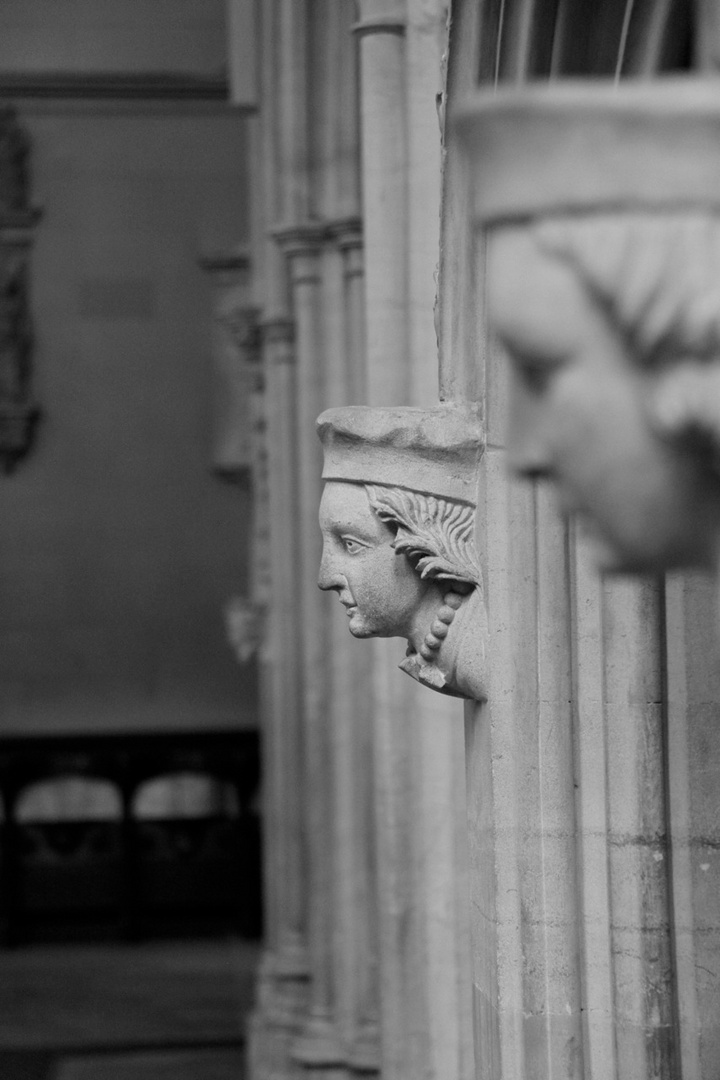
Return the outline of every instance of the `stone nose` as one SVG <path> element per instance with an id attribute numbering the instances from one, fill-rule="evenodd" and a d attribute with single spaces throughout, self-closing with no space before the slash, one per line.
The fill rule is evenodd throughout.
<path id="1" fill-rule="evenodd" d="M 339 573 L 332 557 L 328 551 L 326 545 L 324 545 L 319 569 L 318 580 L 318 587 L 325 591 L 342 588 L 344 581 L 342 577 Z"/>
<path id="2" fill-rule="evenodd" d="M 551 473 L 551 456 L 547 436 L 547 427 L 545 414 L 542 404 L 533 400 L 531 394 L 516 382 L 512 385 L 507 436 L 507 459 L 509 468 L 517 475 L 527 479 L 547 478 Z"/>

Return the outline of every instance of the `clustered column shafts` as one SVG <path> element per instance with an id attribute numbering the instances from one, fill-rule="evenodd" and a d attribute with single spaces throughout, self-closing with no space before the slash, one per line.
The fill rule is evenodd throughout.
<path id="1" fill-rule="evenodd" d="M 320 592 L 311 569 L 319 565 L 321 549 L 317 517 L 321 488 L 321 450 L 313 426 L 324 399 L 322 275 L 322 229 L 311 225 L 277 232 L 276 237 L 286 253 L 290 276 L 292 305 L 295 317 L 298 376 L 296 405 L 298 429 L 297 453 L 300 502 L 297 526 L 302 573 L 300 583 L 300 607 L 302 624 L 304 765 L 306 781 L 304 805 L 305 839 L 308 861 L 308 938 L 311 978 L 308 1014 L 292 1049 L 293 1056 L 306 1067 L 309 1076 L 341 1074 L 345 1054 L 336 1029 L 332 958 L 334 935 L 327 930 L 334 926 L 332 816 L 327 813 L 333 802 L 330 761 L 330 728 L 326 719 L 333 713 L 327 674 L 327 658 L 330 653 L 330 597 Z"/>
<path id="2" fill-rule="evenodd" d="M 379 905 L 382 1080 L 402 1080 L 419 1075 L 445 1080 L 469 1080 L 473 1073 L 468 959 L 469 914 L 467 904 L 463 754 L 460 704 L 398 679 L 395 642 L 374 641 L 372 670 L 375 809 Z M 428 406 L 437 401 L 437 349 L 432 315 L 439 244 L 438 206 L 441 168 L 440 131 L 436 109 L 445 40 L 445 5 L 386 0 L 360 0 L 355 28 L 360 48 L 363 205 L 365 232 L 365 304 L 368 402 L 372 405 L 401 404 Z M 422 161 L 418 176 L 412 169 Z"/>
<path id="3" fill-rule="evenodd" d="M 463 182 L 451 162 L 445 175 L 440 331 L 444 398 L 483 401 L 488 444 L 481 468 L 478 531 L 488 612 L 487 705 L 465 707 L 472 943 L 468 946 L 463 758 L 457 704 L 434 697 L 397 673 L 397 643 L 352 641 L 340 608 L 315 596 L 319 455 L 311 428 L 316 410 L 344 402 L 426 404 L 433 398 L 432 252 L 440 154 L 435 112 L 443 6 L 421 0 L 271 1 L 264 5 L 262 287 L 272 534 L 271 691 L 266 705 L 268 870 L 268 946 L 252 1034 L 251 1080 L 343 1080 L 373 1073 L 385 1080 L 529 1080 L 713 1080 L 720 1052 L 717 963 L 720 947 L 716 734 L 720 692 L 707 656 L 713 612 L 708 594 L 693 580 L 652 583 L 599 584 L 580 539 L 559 522 L 545 494 L 509 481 L 505 461 L 506 360 L 484 335 L 485 251 L 472 237 Z M 477 77 L 478 4 L 456 0 L 450 57 L 452 93 L 462 94 Z M 347 127 L 354 73 L 342 65 L 354 40 L 361 66 L 362 214 Z M 518 4 L 502 51 L 486 39 L 483 54 L 525 70 L 533 5 Z M 347 35 L 331 57 L 335 34 Z"/>
<path id="4" fill-rule="evenodd" d="M 348 31 L 353 5 L 333 3 L 324 18 L 320 9 L 279 0 L 263 9 L 265 51 L 264 96 L 260 122 L 264 152 L 261 197 L 265 230 L 259 298 L 269 321 L 265 352 L 268 386 L 268 433 L 274 563 L 270 641 L 273 671 L 268 728 L 276 733 L 267 750 L 274 791 L 268 791 L 268 808 L 283 851 L 269 858 L 279 886 L 268 900 L 269 938 L 278 937 L 283 957 L 291 959 L 285 979 L 270 951 L 267 966 L 270 978 L 261 979 L 250 1072 L 254 1080 L 305 1077 L 338 1080 L 377 1072 L 377 1009 L 374 1004 L 372 931 L 373 871 L 367 848 L 367 821 L 371 796 L 364 699 L 357 691 L 364 665 L 329 599 L 316 586 L 319 552 L 318 512 L 321 456 L 314 420 L 323 407 L 362 383 L 365 356 L 350 309 L 362 285 L 362 228 L 357 212 L 357 181 L 351 180 L 358 146 L 334 148 L 338 133 L 348 142 L 346 114 L 353 101 L 352 38 Z M 294 1006 L 285 1010 L 283 1027 L 274 1023 L 273 1000 L 295 986 Z M 274 341 L 279 325 L 289 328 L 284 344 Z M 284 877 L 281 860 L 290 855 L 290 870 Z M 284 880 L 291 890 L 285 911 Z M 291 736 L 289 746 L 279 745 L 284 733 Z M 332 85 L 332 79 L 344 79 L 345 89 Z M 278 350 L 294 363 L 283 363 Z M 323 144 L 322 158 L 312 157 Z"/>
<path id="5" fill-rule="evenodd" d="M 273 362 L 275 346 L 265 339 L 273 565 L 269 648 L 273 671 L 268 698 L 268 812 L 283 847 L 299 842 L 287 876 L 291 910 L 283 911 L 284 876 L 277 858 L 267 857 L 275 887 L 268 901 L 268 936 L 291 962 L 286 977 L 269 949 L 251 1039 L 251 1080 L 339 1080 L 376 1075 L 392 1080 L 423 1074 L 436 1080 L 470 1080 L 471 1062 L 467 963 L 460 705 L 418 688 L 397 671 L 402 645 L 354 641 L 337 600 L 318 593 L 320 452 L 314 429 L 315 416 L 326 406 L 363 402 L 430 403 L 435 400 L 433 302 L 438 222 L 432 184 L 424 183 L 413 199 L 417 236 L 410 235 L 407 201 L 411 186 L 407 146 L 426 163 L 426 179 L 440 172 L 440 150 L 435 95 L 440 76 L 445 6 L 439 3 L 425 29 L 419 0 L 409 4 L 413 38 L 409 52 L 404 38 L 408 4 L 319 0 L 314 6 L 276 0 L 263 7 L 264 70 L 261 109 L 263 240 L 258 297 L 266 323 L 294 327 L 293 365 Z M 416 306 L 427 302 L 426 315 L 410 334 L 409 265 L 413 264 Z M 360 98 L 356 97 L 356 52 L 361 58 Z M 295 1004 L 273 1014 L 270 1005 L 282 999 Z M 438 70 L 421 69 L 434 50 Z M 293 744 L 286 752 L 278 743 L 286 733 Z M 292 827 L 280 819 L 296 809 Z"/>
<path id="6" fill-rule="evenodd" d="M 409 362 L 407 212 L 408 183 L 405 78 L 405 0 L 358 0 L 359 20 L 353 28 L 359 39 L 360 55 L 362 166 L 366 273 L 365 278 L 366 338 L 369 403 L 407 403 L 410 391 Z"/>
<path id="7" fill-rule="evenodd" d="M 484 324 L 487 263 L 484 232 L 471 221 L 469 190 L 456 167 L 446 172 L 441 326 L 445 389 L 483 401 L 488 443 L 481 467 L 478 529 L 488 612 L 488 704 L 467 710 L 468 805 L 470 814 L 473 953 L 477 1074 L 510 1080 L 651 1080 L 712 1078 L 717 1069 L 717 1007 L 717 980 L 698 979 L 699 952 L 717 957 L 717 936 L 709 949 L 707 933 L 720 908 L 710 909 L 699 871 L 697 850 L 706 803 L 691 790 L 688 744 L 693 721 L 701 721 L 684 683 L 691 657 L 704 652 L 678 640 L 687 633 L 686 603 L 708 635 L 709 613 L 675 581 L 664 604 L 661 586 L 654 580 L 600 580 L 583 537 L 561 522 L 549 493 L 508 476 L 505 446 L 508 362 L 499 345 L 488 338 Z M 450 55 L 465 61 L 465 71 L 454 71 L 448 110 L 467 93 L 467 41 L 476 24 L 478 6 L 462 0 L 456 6 Z M 703 680 L 704 707 L 717 718 L 717 692 Z M 695 781 L 707 772 L 717 781 L 717 770 L 704 759 Z M 704 930 L 697 934 L 690 926 L 700 911 Z M 663 647 L 667 636 L 670 661 L 665 675 Z M 467 234 L 473 235 L 474 254 L 467 251 Z M 486 60 L 497 43 L 485 41 Z M 679 843 L 670 850 L 669 829 Z"/>
<path id="8" fill-rule="evenodd" d="M 298 607 L 298 583 L 292 567 L 296 551 L 292 530 L 297 517 L 297 484 L 293 466 L 295 441 L 294 410 L 296 372 L 293 322 L 277 317 L 262 325 L 263 357 L 266 385 L 266 432 L 270 528 L 271 600 L 266 623 L 262 673 L 263 734 L 265 949 L 259 974 L 256 1009 L 249 1022 L 248 1061 L 249 1074 L 258 1080 L 281 1077 L 291 1080 L 297 1075 L 291 1061 L 291 1047 L 304 1014 L 308 995 L 309 973 L 306 939 L 306 874 L 302 821 L 304 785 L 302 767 L 303 738 L 301 705 L 298 693 L 301 677 L 300 641 L 294 623 Z"/>

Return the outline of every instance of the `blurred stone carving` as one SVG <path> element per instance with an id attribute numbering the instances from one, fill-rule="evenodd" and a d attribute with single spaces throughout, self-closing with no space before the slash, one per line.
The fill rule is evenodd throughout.
<path id="1" fill-rule="evenodd" d="M 0 460 L 5 471 L 10 472 L 31 447 L 39 410 L 32 397 L 32 339 L 29 304 L 29 270 L 33 230 L 40 213 L 29 205 L 29 177 L 28 170 L 29 142 L 25 134 L 17 124 L 14 110 L 3 108 L 0 112 Z"/>
<path id="2" fill-rule="evenodd" d="M 319 579 L 320 589 L 336 591 L 348 615 L 350 632 L 358 638 L 400 636 L 408 641 L 407 655 L 399 667 L 422 684 L 446 694 L 482 700 L 485 695 L 482 673 L 485 618 L 480 572 L 475 546 L 476 472 L 483 446 L 481 427 L 474 411 L 448 405 L 431 410 L 369 407 L 330 409 L 320 416 L 317 427 L 325 450 L 324 489 L 320 510 L 323 551 Z"/>
<path id="3" fill-rule="evenodd" d="M 0 110 L 0 212 L 3 216 L 17 212 L 21 214 L 27 210 L 29 199 L 29 185 L 28 162 L 30 150 L 29 140 L 16 121 L 16 115 L 14 109 L 4 108 Z"/>
<path id="4" fill-rule="evenodd" d="M 213 355 L 214 399 L 212 468 L 217 475 L 229 479 L 237 479 L 251 470 L 253 454 L 253 396 L 262 391 L 262 371 L 260 363 L 260 332 L 257 309 L 252 305 L 250 260 L 246 251 L 239 250 L 202 257 L 200 264 L 210 275 L 213 292 Z"/>
<path id="5" fill-rule="evenodd" d="M 247 663 L 258 651 L 263 642 L 265 623 L 265 610 L 263 605 L 245 597 L 235 596 L 228 602 L 225 609 L 226 627 L 228 639 L 240 663 Z"/>
<path id="6" fill-rule="evenodd" d="M 720 543 L 720 94 L 716 82 L 669 78 L 661 83 L 564 85 L 478 96 L 456 114 L 455 129 L 469 164 L 474 218 L 488 239 L 487 265 L 490 326 L 511 361 L 508 454 L 511 466 L 520 475 L 554 481 L 563 513 L 576 515 L 591 537 L 601 568 L 624 572 L 717 566 Z"/>

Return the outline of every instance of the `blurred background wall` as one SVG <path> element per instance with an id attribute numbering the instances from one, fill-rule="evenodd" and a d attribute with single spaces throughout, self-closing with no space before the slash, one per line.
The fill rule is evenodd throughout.
<path id="1" fill-rule="evenodd" d="M 156 93 L 158 81 L 222 80 L 226 47 L 225 6 L 220 0 L 132 0 L 122 5 L 83 0 L 53 4 L 12 0 L 3 4 L 0 40 L 0 78 L 31 139 L 32 201 L 43 209 L 33 256 L 31 299 L 35 338 L 35 392 L 43 412 L 35 449 L 13 475 L 0 481 L 0 732 L 235 726 L 256 723 L 253 665 L 240 667 L 226 644 L 222 611 L 228 596 L 246 589 L 250 507 L 249 484 L 225 485 L 209 472 L 212 421 L 211 284 L 198 259 L 244 242 L 248 229 L 244 119 L 224 103 Z M 92 80 L 109 71 L 135 82 L 135 95 L 119 100 L 100 97 Z"/>

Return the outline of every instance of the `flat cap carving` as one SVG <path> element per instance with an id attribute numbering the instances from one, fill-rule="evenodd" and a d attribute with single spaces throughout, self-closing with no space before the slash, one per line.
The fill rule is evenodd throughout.
<path id="1" fill-rule="evenodd" d="M 317 429 L 326 454 L 322 479 L 386 485 L 462 501 L 474 505 L 476 500 L 477 469 L 483 447 L 483 434 L 478 412 L 473 406 L 447 405 L 432 409 L 353 406 L 326 410 L 317 420 Z"/>

